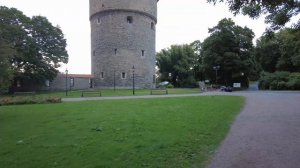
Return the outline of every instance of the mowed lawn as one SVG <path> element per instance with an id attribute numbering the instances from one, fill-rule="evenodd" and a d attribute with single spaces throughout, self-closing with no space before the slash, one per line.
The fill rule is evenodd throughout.
<path id="1" fill-rule="evenodd" d="M 192 97 L 149 99 L 93 101 L 71 103 L 15 106 L 0 106 L 0 167 L 7 168 L 34 168 L 38 167 L 43 168 L 57 167 L 66 168 L 104 168 L 126 167 L 130 168 L 149 167 L 175 168 L 180 167 L 205 167 L 211 157 L 226 135 L 234 119 L 243 107 L 244 97 L 211 96 L 209 97 Z"/>

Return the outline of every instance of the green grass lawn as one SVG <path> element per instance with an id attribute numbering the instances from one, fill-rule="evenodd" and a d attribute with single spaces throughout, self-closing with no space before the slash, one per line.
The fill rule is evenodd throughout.
<path id="1" fill-rule="evenodd" d="M 114 91 L 113 89 L 101 89 L 101 92 L 102 96 L 106 97 L 117 96 L 132 96 L 133 94 L 133 93 L 132 89 L 118 89 Z M 60 92 L 51 92 L 39 93 L 38 96 L 43 96 L 62 97 L 80 97 L 81 95 L 81 91 L 70 91 L 68 92 L 68 96 L 66 96 L 64 91 Z M 168 89 L 168 94 L 185 94 L 200 93 L 200 89 L 196 88 L 191 89 L 185 88 L 171 88 L 173 89 Z M 135 91 L 135 95 L 150 95 L 150 90 L 148 89 L 136 89 Z M 86 95 L 89 96 L 97 96 L 97 94 L 89 94 L 91 95 Z"/>
<path id="2" fill-rule="evenodd" d="M 65 97 L 72 98 L 81 97 L 81 93 L 83 93 L 79 90 L 76 90 L 72 91 L 68 91 L 68 95 L 66 97 L 66 93 L 65 91 L 53 92 L 38 92 L 33 96 L 25 96 L 27 95 L 21 96 L 15 96 L 18 97 L 38 97 L 36 98 L 54 97 L 67 98 Z M 101 89 L 101 93 L 103 97 L 123 96 L 131 96 L 134 94 L 133 93 L 132 89 L 116 89 L 115 91 L 112 89 Z M 200 89 L 196 88 L 170 88 L 172 89 L 168 89 L 168 94 L 189 94 L 200 93 Z M 150 95 L 150 89 L 136 89 L 135 91 L 135 95 Z M 100 95 L 97 93 L 93 93 L 95 94 L 85 94 L 85 97 L 94 97 Z M 4 98 L 11 97 L 11 95 L 0 95 L 0 101 Z M 96 89 L 95 91 L 100 91 Z M 163 92 L 160 93 L 163 94 Z"/>
<path id="3" fill-rule="evenodd" d="M 210 97 L 190 97 L 155 99 L 116 100 L 94 101 L 70 103 L 34 105 L 4 106 L 0 107 L 0 167 L 7 168 L 13 168 L 17 167 L 28 168 L 39 167 L 43 168 L 54 167 L 64 168 L 69 167 L 76 168 L 119 167 L 137 168 L 142 167 L 168 167 L 172 168 L 183 167 L 205 167 L 212 155 L 227 133 L 233 120 L 241 110 L 245 99 L 240 97 L 212 96 Z"/>

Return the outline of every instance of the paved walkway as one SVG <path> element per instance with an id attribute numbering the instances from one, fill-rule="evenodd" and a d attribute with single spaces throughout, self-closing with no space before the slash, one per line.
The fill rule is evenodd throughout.
<path id="1" fill-rule="evenodd" d="M 247 97 L 247 102 L 244 109 L 238 117 L 232 126 L 230 132 L 217 152 L 211 163 L 210 168 L 300 168 L 300 92 L 246 92 L 244 93 L 238 93 Z"/>
<path id="2" fill-rule="evenodd" d="M 233 124 L 229 133 L 216 153 L 208 168 L 300 168 L 300 92 L 275 92 L 253 91 L 246 91 L 244 92 L 223 93 L 221 92 L 210 92 L 199 94 L 179 95 L 139 96 L 117 97 L 81 98 L 71 98 L 63 99 L 63 101 L 83 101 L 88 100 L 127 99 L 167 97 L 192 96 L 227 95 L 232 96 L 232 95 L 245 96 L 247 99 L 244 109 Z"/>

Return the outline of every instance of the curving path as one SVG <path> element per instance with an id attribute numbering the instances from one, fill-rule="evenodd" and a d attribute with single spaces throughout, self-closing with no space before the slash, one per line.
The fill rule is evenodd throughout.
<path id="1" fill-rule="evenodd" d="M 246 104 L 244 109 L 233 124 L 229 133 L 216 153 L 209 167 L 210 168 L 300 168 L 300 92 L 242 92 L 240 93 L 233 93 L 239 95 L 246 96 L 247 98 Z"/>

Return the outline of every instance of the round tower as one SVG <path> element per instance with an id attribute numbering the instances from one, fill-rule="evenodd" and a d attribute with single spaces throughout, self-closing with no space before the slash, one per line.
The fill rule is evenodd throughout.
<path id="1" fill-rule="evenodd" d="M 95 87 L 114 87 L 128 88 L 133 86 L 133 75 L 136 88 L 149 88 L 154 84 L 155 68 L 155 28 L 157 21 L 157 4 L 158 0 L 90 0 L 91 45 L 91 57 L 92 73 L 95 77 L 94 82 Z"/>

